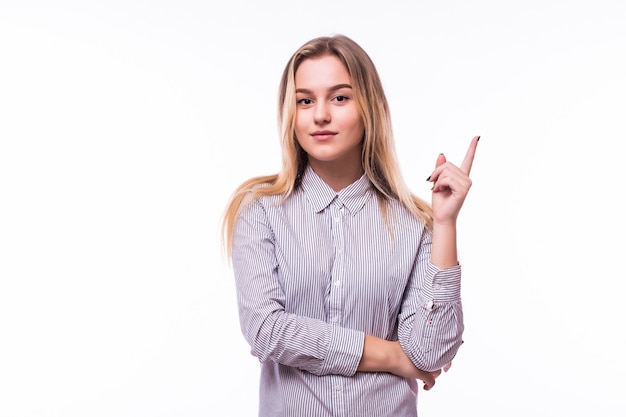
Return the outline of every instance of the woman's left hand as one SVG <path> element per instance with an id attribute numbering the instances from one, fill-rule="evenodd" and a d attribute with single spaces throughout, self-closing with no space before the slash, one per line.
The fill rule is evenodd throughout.
<path id="1" fill-rule="evenodd" d="M 443 224 L 455 222 L 472 183 L 469 177 L 478 141 L 481 136 L 477 136 L 472 139 L 468 150 L 464 159 L 459 167 L 447 161 L 444 155 L 440 154 L 437 160 L 435 169 L 427 180 L 433 182 L 432 195 L 432 204 L 434 220 L 436 223 Z"/>

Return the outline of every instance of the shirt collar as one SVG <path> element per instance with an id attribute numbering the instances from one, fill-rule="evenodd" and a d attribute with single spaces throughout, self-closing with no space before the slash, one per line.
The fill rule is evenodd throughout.
<path id="1" fill-rule="evenodd" d="M 364 205 L 367 200 L 371 197 L 372 189 L 369 179 L 365 173 L 357 180 L 340 191 L 336 192 L 317 175 L 310 166 L 307 166 L 302 178 L 301 187 L 306 197 L 310 202 L 315 212 L 320 212 L 330 205 L 332 201 L 336 199 L 345 206 L 351 215 L 355 215 Z"/>

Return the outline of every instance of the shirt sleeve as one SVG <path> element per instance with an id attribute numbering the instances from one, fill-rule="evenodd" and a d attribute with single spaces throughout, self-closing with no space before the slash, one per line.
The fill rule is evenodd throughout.
<path id="1" fill-rule="evenodd" d="M 361 358 L 365 336 L 364 332 L 332 325 L 321 320 L 285 313 L 285 296 L 279 281 L 279 266 L 275 253 L 274 237 L 263 206 L 259 201 L 252 201 L 241 212 L 236 223 L 233 244 L 232 260 L 236 286 L 240 325 L 243 335 L 251 347 L 251 353 L 262 362 L 271 361 L 310 372 L 317 375 L 335 374 L 349 376 L 355 373 Z"/>
<path id="2" fill-rule="evenodd" d="M 418 368 L 427 371 L 433 371 L 441 368 L 452 360 L 463 342 L 462 337 L 464 328 L 461 298 L 461 265 L 441 270 L 430 262 L 432 239 L 431 233 L 425 230 L 423 234 L 413 270 L 404 297 L 399 315 L 398 330 L 398 338 L 403 349 L 407 355 Z"/>

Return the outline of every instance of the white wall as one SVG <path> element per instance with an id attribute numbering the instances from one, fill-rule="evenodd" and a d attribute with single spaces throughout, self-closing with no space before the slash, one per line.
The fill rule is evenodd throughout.
<path id="1" fill-rule="evenodd" d="M 275 103 L 279 74 L 293 50 L 313 36 L 344 32 L 362 45 L 378 65 L 393 112 L 398 151 L 406 180 L 418 195 L 428 198 L 427 178 L 440 151 L 459 163 L 473 134 L 482 135 L 472 174 L 474 185 L 460 218 L 460 249 L 464 268 L 465 342 L 450 372 L 440 377 L 434 390 L 420 395 L 421 416 L 625 415 L 623 375 L 626 371 L 623 298 L 624 172 L 622 168 L 626 105 L 626 7 L 622 1 L 336 1 L 153 1 L 1 1 L 0 5 L 0 416 L 256 416 L 258 367 L 239 331 L 232 275 L 219 247 L 219 221 L 227 199 L 237 184 L 251 176 L 276 172 L 279 164 Z"/>

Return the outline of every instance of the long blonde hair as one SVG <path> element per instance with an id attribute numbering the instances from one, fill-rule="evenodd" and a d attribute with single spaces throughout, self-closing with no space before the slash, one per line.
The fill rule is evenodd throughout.
<path id="1" fill-rule="evenodd" d="M 362 156 L 363 168 L 372 183 L 377 194 L 383 215 L 387 221 L 387 202 L 392 199 L 398 200 L 417 217 L 423 219 L 427 227 L 432 227 L 432 210 L 430 205 L 410 192 L 402 178 L 396 158 L 389 106 L 376 67 L 366 52 L 354 41 L 342 34 L 328 37 L 319 37 L 311 40 L 303 45 L 292 55 L 283 72 L 279 86 L 278 115 L 282 153 L 282 167 L 278 174 L 251 178 L 239 186 L 233 194 L 227 206 L 222 223 L 222 236 L 228 256 L 232 256 L 232 244 L 235 224 L 238 214 L 245 203 L 260 196 L 278 195 L 286 199 L 299 186 L 301 178 L 308 163 L 308 157 L 297 141 L 294 128 L 296 111 L 295 74 L 300 64 L 307 59 L 328 55 L 336 56 L 345 66 L 350 76 L 355 97 L 363 120 L 365 131 Z"/>

